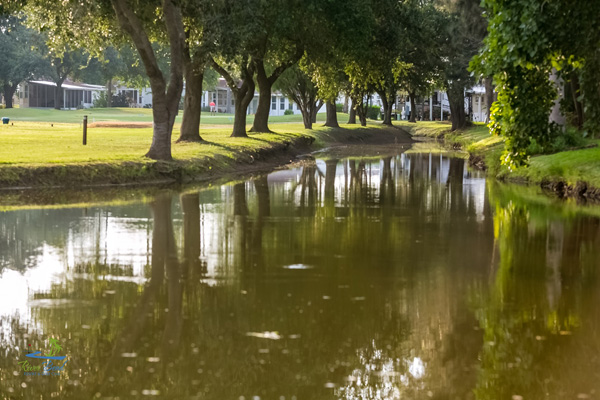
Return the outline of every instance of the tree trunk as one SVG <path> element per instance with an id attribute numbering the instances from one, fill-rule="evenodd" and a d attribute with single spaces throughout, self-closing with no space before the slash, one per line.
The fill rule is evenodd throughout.
<path id="1" fill-rule="evenodd" d="M 112 106 L 112 88 L 113 90 L 112 83 L 112 78 L 108 80 L 107 87 L 107 108 L 111 108 Z"/>
<path id="2" fill-rule="evenodd" d="M 484 78 L 485 93 L 486 107 L 486 123 L 488 123 L 490 119 L 491 113 L 491 108 L 494 101 L 494 91 L 493 82 L 492 78 Z"/>
<path id="3" fill-rule="evenodd" d="M 190 62 L 185 63 L 185 69 L 186 90 L 184 100 L 184 107 L 182 123 L 178 142 L 184 141 L 195 142 L 203 141 L 199 133 L 201 116 L 202 98 L 203 70 L 203 66 Z"/>
<path id="4" fill-rule="evenodd" d="M 262 61 L 256 63 L 258 64 L 257 71 L 257 79 L 259 94 L 258 104 L 251 132 L 264 132 L 268 133 L 272 131 L 268 128 L 268 122 L 271 103 L 271 93 L 272 85 L 271 81 L 267 76 Z"/>
<path id="5" fill-rule="evenodd" d="M 312 109 L 311 109 L 307 107 L 300 107 L 301 112 L 305 129 L 312 129 Z"/>
<path id="6" fill-rule="evenodd" d="M 348 124 L 356 124 L 356 111 L 354 107 L 352 105 L 349 110 L 349 117 Z"/>
<path id="7" fill-rule="evenodd" d="M 235 103 L 233 131 L 231 137 L 247 137 L 246 128 L 247 109 L 254 96 L 255 85 L 254 78 L 254 68 L 253 63 L 248 63 L 247 59 L 243 61 L 242 68 L 242 85 L 238 88 L 238 83 L 229 72 L 217 63 L 211 58 L 209 61 L 215 70 L 223 76 L 234 95 Z"/>
<path id="8" fill-rule="evenodd" d="M 254 84 L 249 84 L 245 81 L 237 94 L 236 93 L 235 100 L 234 125 L 231 137 L 247 137 L 246 129 L 247 109 L 254 95 Z"/>
<path id="9" fill-rule="evenodd" d="M 153 137 L 151 146 L 146 155 L 146 157 L 156 160 L 172 160 L 171 149 L 171 140 L 172 126 L 170 122 L 169 112 L 166 106 L 166 96 L 154 94 L 153 97 Z"/>
<path id="10" fill-rule="evenodd" d="M 335 103 L 328 101 L 326 104 L 326 122 L 324 126 L 329 127 L 335 128 L 339 128 L 339 126 L 337 118 L 336 107 Z"/>
<path id="11" fill-rule="evenodd" d="M 579 80 L 576 74 L 573 72 L 570 80 L 571 90 L 574 107 L 576 118 L 576 122 L 575 120 L 576 125 L 579 130 L 583 129 L 584 118 L 583 109 L 582 103 L 578 99 L 580 95 L 580 85 Z"/>
<path id="12" fill-rule="evenodd" d="M 5 106 L 7 109 L 12 108 L 13 108 L 13 97 L 15 92 L 17 88 L 17 85 L 13 85 L 5 84 L 4 87 L 3 91 L 4 89 Z"/>
<path id="13" fill-rule="evenodd" d="M 415 93 L 413 92 L 409 92 L 410 102 L 411 105 L 410 110 L 410 115 L 409 122 L 416 123 L 416 110 Z"/>
<path id="14" fill-rule="evenodd" d="M 357 111 L 358 116 L 360 121 L 361 126 L 363 126 L 363 127 L 367 125 L 367 119 L 365 107 L 362 104 L 358 106 Z"/>
<path id="15" fill-rule="evenodd" d="M 451 119 L 452 125 L 451 131 L 459 130 L 466 127 L 466 116 L 464 108 L 464 95 L 462 99 L 458 95 L 457 98 L 449 98 L 450 102 Z"/>
<path id="16" fill-rule="evenodd" d="M 363 96 L 359 99 L 361 100 L 355 99 L 353 99 L 353 104 L 356 104 L 355 109 L 356 114 L 359 118 L 360 123 L 363 127 L 367 125 L 367 113 L 368 103 L 365 107 L 364 100 L 364 96 Z"/>
<path id="17" fill-rule="evenodd" d="M 57 86 L 55 87 L 54 104 L 54 109 L 59 110 L 63 109 L 64 98 L 64 94 L 62 89 L 62 85 L 64 81 L 64 79 L 62 79 L 56 82 L 55 82 Z"/>
<path id="18" fill-rule="evenodd" d="M 170 50 L 170 76 L 168 84 L 160 69 L 150 40 L 140 19 L 126 1 L 111 0 L 119 25 L 131 38 L 140 56 L 149 79 L 153 97 L 153 104 L 152 108 L 154 124 L 152 145 L 146 156 L 156 160 L 171 160 L 171 135 L 177 113 L 183 87 L 183 57 L 185 46 L 185 35 L 181 12 L 180 8 L 171 0 L 162 0 L 163 18 L 169 40 Z"/>
<path id="19" fill-rule="evenodd" d="M 383 109 L 382 116 L 383 114 L 383 120 L 382 124 L 385 125 L 391 126 L 392 125 L 391 116 L 391 103 L 388 99 L 385 92 L 380 92 L 382 93 L 379 93 L 382 103 Z"/>
<path id="20" fill-rule="evenodd" d="M 342 110 L 343 113 L 348 113 L 349 111 L 349 96 L 345 95 L 344 96 L 344 104 Z"/>

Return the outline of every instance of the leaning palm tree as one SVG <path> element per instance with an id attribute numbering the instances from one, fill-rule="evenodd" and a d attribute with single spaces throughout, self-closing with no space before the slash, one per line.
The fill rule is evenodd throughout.
<path id="1" fill-rule="evenodd" d="M 58 344 L 58 340 L 53 338 L 50 338 L 49 340 L 51 348 L 50 352 L 45 355 L 49 356 L 53 356 L 57 354 L 62 350 L 62 347 Z"/>

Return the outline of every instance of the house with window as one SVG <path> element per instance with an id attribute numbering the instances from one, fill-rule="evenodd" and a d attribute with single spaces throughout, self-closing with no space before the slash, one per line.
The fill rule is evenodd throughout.
<path id="1" fill-rule="evenodd" d="M 468 115 L 470 116 L 470 120 L 474 122 L 486 122 L 487 118 L 487 109 L 485 95 L 486 93 L 484 85 L 476 85 L 466 91 L 466 95 Z"/>
<path id="2" fill-rule="evenodd" d="M 118 85 L 113 88 L 112 95 L 124 95 L 127 100 L 129 108 L 150 108 L 152 104 L 152 92 L 150 88 L 133 88 L 122 85 Z"/>
<path id="3" fill-rule="evenodd" d="M 39 80 L 31 80 L 21 84 L 18 89 L 19 97 L 18 103 L 20 107 L 25 108 L 29 107 L 48 108 L 55 108 L 55 93 L 57 89 L 57 84 L 51 81 Z M 63 97 L 62 104 L 59 105 L 61 109 L 73 109 L 88 108 L 92 107 L 95 99 L 97 99 L 101 92 L 107 90 L 104 86 L 73 82 L 66 80 L 62 85 Z"/>
<path id="4" fill-rule="evenodd" d="M 234 113 L 235 105 L 235 101 L 233 93 L 227 84 L 224 78 L 220 78 L 216 87 L 212 90 L 204 92 L 202 103 L 202 107 L 208 107 L 211 102 L 215 102 L 218 113 Z M 291 100 L 278 91 L 273 91 L 271 97 L 270 112 L 269 116 L 283 116 L 286 110 L 290 110 L 295 114 L 302 114 L 297 105 Z M 255 92 L 254 97 L 248 107 L 248 114 L 255 114 L 258 106 L 259 93 Z M 323 107 L 318 112 L 325 112 L 325 107 Z"/>

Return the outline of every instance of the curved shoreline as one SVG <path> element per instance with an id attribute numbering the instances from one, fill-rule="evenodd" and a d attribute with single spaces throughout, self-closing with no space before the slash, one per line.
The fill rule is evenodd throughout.
<path id="1" fill-rule="evenodd" d="M 167 162 L 144 159 L 115 162 L 101 162 L 34 165 L 12 164 L 0 165 L 0 189 L 65 188 L 74 188 L 178 184 L 214 180 L 228 176 L 268 171 L 276 167 L 290 163 L 298 155 L 330 146 L 349 144 L 412 144 L 411 136 L 403 130 L 378 125 L 359 129 L 344 129 L 314 130 L 272 141 L 260 140 L 268 143 L 256 148 L 234 150 L 232 158 L 214 154 L 199 158 Z M 260 138 L 260 134 L 255 134 L 253 138 Z"/>
<path id="2" fill-rule="evenodd" d="M 451 133 L 448 126 L 441 123 L 422 122 L 415 125 L 401 124 L 400 128 L 415 137 L 425 137 L 439 140 L 447 147 L 454 149 L 461 149 L 468 153 L 470 165 L 483 170 L 490 176 L 501 181 L 526 185 L 538 186 L 545 192 L 561 198 L 569 198 L 596 203 L 600 203 L 600 183 L 596 184 L 584 173 L 576 178 L 569 178 L 561 174 L 561 166 L 556 166 L 558 157 L 577 154 L 583 154 L 590 151 L 597 151 L 597 146 L 591 145 L 580 148 L 568 150 L 553 154 L 533 157 L 531 164 L 528 168 L 522 168 L 516 171 L 509 171 L 500 165 L 499 159 L 503 148 L 502 139 L 488 134 L 482 135 L 477 126 L 458 132 Z M 539 160 L 545 160 L 553 157 L 554 163 L 549 163 L 551 167 L 537 165 Z M 587 166 L 584 160 L 573 164 L 583 171 Z"/>

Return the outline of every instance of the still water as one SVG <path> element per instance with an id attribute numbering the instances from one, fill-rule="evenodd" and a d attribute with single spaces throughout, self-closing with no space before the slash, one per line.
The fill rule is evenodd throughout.
<path id="1" fill-rule="evenodd" d="M 161 398 L 186 399 L 571 399 L 600 397 L 600 210 L 559 203 L 525 189 L 501 186 L 468 169 L 463 159 L 417 153 L 369 158 L 332 159 L 325 154 L 294 168 L 239 182 L 180 191 L 169 190 L 99 206 L 50 208 L 23 207 L 0 213 L 0 397 L 20 399 Z M 28 358 L 34 352 L 57 359 Z M 45 373 L 41 364 L 53 364 Z"/>

